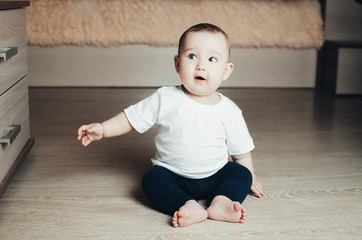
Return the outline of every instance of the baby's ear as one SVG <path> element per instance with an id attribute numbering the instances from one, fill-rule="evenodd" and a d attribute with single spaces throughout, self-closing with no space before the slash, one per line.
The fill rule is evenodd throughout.
<path id="1" fill-rule="evenodd" d="M 226 81 L 231 74 L 234 68 L 234 65 L 232 63 L 228 63 L 226 66 L 223 78 L 223 81 Z"/>
<path id="2" fill-rule="evenodd" d="M 175 55 L 174 57 L 174 61 L 176 72 L 179 73 L 179 59 L 178 55 Z"/>

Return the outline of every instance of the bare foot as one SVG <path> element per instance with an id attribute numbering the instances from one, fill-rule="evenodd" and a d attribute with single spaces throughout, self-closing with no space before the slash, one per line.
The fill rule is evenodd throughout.
<path id="1" fill-rule="evenodd" d="M 182 227 L 194 224 L 200 222 L 205 221 L 207 218 L 208 214 L 206 210 L 200 206 L 198 202 L 194 200 L 189 200 L 179 210 L 175 212 L 173 217 L 172 220 L 172 225 L 175 227 Z"/>
<path id="2" fill-rule="evenodd" d="M 242 223 L 244 222 L 246 218 L 246 214 L 247 210 L 238 202 L 234 202 L 229 199 L 229 198 L 222 196 L 216 196 L 213 200 L 210 206 L 207 210 L 209 218 L 215 220 L 229 222 L 237 222 Z"/>

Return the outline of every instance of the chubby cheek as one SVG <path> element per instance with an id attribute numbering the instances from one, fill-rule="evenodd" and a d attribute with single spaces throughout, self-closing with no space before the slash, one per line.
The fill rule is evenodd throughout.
<path id="1" fill-rule="evenodd" d="M 212 79 L 213 77 L 213 82 L 218 83 L 223 81 L 225 73 L 222 69 L 213 69 L 213 71 L 208 72 L 211 74 L 209 75 Z"/>
<path id="2" fill-rule="evenodd" d="M 186 64 L 180 64 L 179 71 L 180 72 L 178 72 L 181 78 L 185 78 L 194 76 L 193 75 L 193 72 L 191 66 L 190 66 Z"/>
<path id="3" fill-rule="evenodd" d="M 190 82 L 189 77 L 185 71 L 180 70 L 178 74 L 179 74 L 179 77 L 181 81 L 184 85 L 189 83 L 187 82 Z"/>

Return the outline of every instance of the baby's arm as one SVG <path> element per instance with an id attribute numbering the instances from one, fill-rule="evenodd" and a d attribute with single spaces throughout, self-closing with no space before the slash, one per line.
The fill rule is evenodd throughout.
<path id="1" fill-rule="evenodd" d="M 256 196 L 260 198 L 266 195 L 262 188 L 262 186 L 258 181 L 254 170 L 253 163 L 250 151 L 249 153 L 238 155 L 233 155 L 232 158 L 234 161 L 244 166 L 249 169 L 252 174 L 253 178 L 253 182 L 252 185 L 251 190 Z"/>
<path id="2" fill-rule="evenodd" d="M 84 146 L 89 145 L 92 141 L 99 140 L 105 137 L 105 138 L 119 136 L 125 134 L 133 130 L 132 126 L 129 122 L 124 112 L 120 113 L 112 118 L 101 123 L 94 123 L 87 125 L 81 126 L 78 130 L 78 138 Z"/>

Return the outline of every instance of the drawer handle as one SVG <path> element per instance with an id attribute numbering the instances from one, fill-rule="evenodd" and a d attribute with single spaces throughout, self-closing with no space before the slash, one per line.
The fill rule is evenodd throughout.
<path id="1" fill-rule="evenodd" d="M 16 47 L 10 47 L 6 48 L 0 48 L 0 58 L 3 58 L 5 62 L 6 61 L 8 60 L 12 57 L 15 56 L 18 52 L 18 48 Z"/>
<path id="2" fill-rule="evenodd" d="M 4 143 L 9 145 L 10 146 L 18 135 L 20 133 L 21 129 L 21 125 L 12 125 L 9 129 L 10 131 L 8 135 L 9 136 L 2 136 L 0 139 L 0 143 Z"/>

